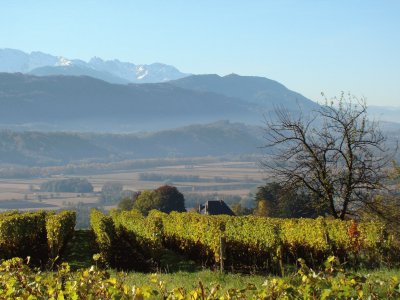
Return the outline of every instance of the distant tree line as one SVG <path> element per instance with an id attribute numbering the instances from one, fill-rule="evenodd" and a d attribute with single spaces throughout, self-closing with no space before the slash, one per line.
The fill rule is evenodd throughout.
<path id="1" fill-rule="evenodd" d="M 216 157 L 209 157 L 205 158 L 165 158 L 147 159 L 125 160 L 114 162 L 92 162 L 92 161 L 76 163 L 71 163 L 66 165 L 44 166 L 36 166 L 32 167 L 20 166 L 5 166 L 0 169 L 0 178 L 32 178 L 53 175 L 66 174 L 73 175 L 106 173 L 112 171 L 126 170 L 143 169 L 164 166 L 187 165 L 189 166 L 195 163 L 199 164 L 206 163 L 220 162 L 223 159 Z"/>
<path id="2" fill-rule="evenodd" d="M 257 187 L 257 183 L 239 183 L 235 184 L 226 184 L 212 185 L 192 186 L 184 186 L 180 187 L 181 190 L 185 192 L 197 192 L 201 191 L 205 192 L 207 191 L 211 192 L 216 191 L 233 190 L 252 189 Z"/>
<path id="3" fill-rule="evenodd" d="M 87 179 L 83 178 L 69 178 L 67 179 L 53 180 L 42 183 L 40 187 L 40 190 L 44 192 L 59 192 L 80 193 L 88 193 L 93 192 L 93 187 L 92 185 Z"/>
<path id="4" fill-rule="evenodd" d="M 139 179 L 143 181 L 159 181 L 182 182 L 209 182 L 224 183 L 239 182 L 240 180 L 235 179 L 216 176 L 211 178 L 206 178 L 195 175 L 178 175 L 172 174 L 150 173 L 140 173 L 139 175 Z"/>
<path id="5" fill-rule="evenodd" d="M 150 173 L 140 173 L 139 176 L 139 180 L 146 181 L 168 181 L 189 182 L 198 182 L 202 180 L 199 176 L 193 175 L 176 175 L 170 174 Z"/>

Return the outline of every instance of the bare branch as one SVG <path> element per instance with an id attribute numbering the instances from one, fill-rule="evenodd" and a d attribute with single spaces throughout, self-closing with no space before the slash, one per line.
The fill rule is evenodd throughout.
<path id="1" fill-rule="evenodd" d="M 316 202 L 326 204 L 335 218 L 344 218 L 348 215 L 353 215 L 360 206 L 370 205 L 371 193 L 383 189 L 383 180 L 385 176 L 385 170 L 394 156 L 385 145 L 386 138 L 381 131 L 378 123 L 367 121 L 367 107 L 364 99 L 357 99 L 349 95 L 346 99 L 343 93 L 335 106 L 333 102 L 320 107 L 306 118 L 303 113 L 293 114 L 281 107 L 275 110 L 276 118 L 266 120 L 265 147 L 269 149 L 273 158 L 263 161 L 263 167 L 284 183 L 285 188 L 300 189 L 306 189 L 313 195 Z"/>

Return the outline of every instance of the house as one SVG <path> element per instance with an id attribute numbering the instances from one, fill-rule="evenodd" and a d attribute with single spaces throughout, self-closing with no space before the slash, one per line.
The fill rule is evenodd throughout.
<path id="1" fill-rule="evenodd" d="M 234 213 L 224 201 L 220 200 L 211 200 L 213 201 L 208 201 L 204 204 L 200 204 L 198 208 L 198 212 L 201 214 L 208 215 L 228 215 L 232 216 L 236 215 Z"/>

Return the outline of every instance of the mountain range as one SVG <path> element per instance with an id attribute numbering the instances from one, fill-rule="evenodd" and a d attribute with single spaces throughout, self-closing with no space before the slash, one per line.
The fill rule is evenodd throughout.
<path id="1" fill-rule="evenodd" d="M 193 75 L 189 77 L 164 83 L 140 84 L 113 84 L 87 76 L 39 76 L 17 73 L 0 73 L 0 127 L 24 130 L 66 131 L 64 130 L 84 131 L 126 132 L 172 128 L 198 123 L 207 123 L 223 120 L 259 125 L 263 122 L 264 115 L 281 105 L 294 111 L 300 107 L 307 110 L 317 107 L 316 103 L 288 89 L 276 82 L 265 78 L 240 76 L 234 74 L 222 77 L 215 75 Z M 208 82 L 212 88 L 207 89 L 204 85 L 204 81 Z M 236 86 L 243 86 L 242 90 Z"/>
<path id="2" fill-rule="evenodd" d="M 40 76 L 59 75 L 84 76 L 89 76 L 103 80 L 112 83 L 124 84 L 129 83 L 149 83 L 162 82 L 182 78 L 189 75 L 181 72 L 175 67 L 159 63 L 148 64 L 136 64 L 128 62 L 122 62 L 116 59 L 112 60 L 104 60 L 98 57 L 92 57 L 88 62 L 78 59 L 69 59 L 62 56 L 55 56 L 37 51 L 29 53 L 14 49 L 5 48 L 0 50 L 0 72 L 15 73 L 27 73 Z"/>
<path id="3" fill-rule="evenodd" d="M 261 128 L 266 118 L 272 118 L 275 108 L 284 107 L 293 115 L 301 111 L 306 114 L 319 107 L 317 103 L 275 81 L 263 77 L 231 75 L 221 76 L 213 74 L 203 75 L 192 75 L 181 73 L 174 67 L 161 64 L 136 65 L 115 60 L 110 61 L 94 58 L 87 62 L 58 57 L 39 52 L 26 53 L 10 49 L 0 49 L 0 165 L 56 165 L 82 161 L 116 161 L 126 159 L 165 157 L 212 156 L 254 154 L 263 143 Z M 400 108 L 369 107 L 370 116 L 383 120 L 400 121 Z M 394 141 L 399 138 L 400 123 L 381 123 L 382 127 Z"/>
<path id="4" fill-rule="evenodd" d="M 201 122 L 201 123 L 223 119 L 236 119 L 246 116 L 251 118 L 251 113 L 245 103 L 236 101 L 225 96 L 211 93 L 203 93 L 190 91 L 167 84 L 135 84 L 127 85 L 111 84 L 91 77 L 57 76 L 40 77 L 22 74 L 0 73 L 0 121 L 3 127 L 14 128 L 18 126 L 25 129 L 59 130 L 98 131 L 123 131 L 156 130 Z"/>
<path id="5" fill-rule="evenodd" d="M 109 60 L 104 60 L 98 57 L 94 57 L 87 61 L 80 59 L 69 59 L 62 56 L 56 56 L 37 51 L 29 53 L 14 49 L 4 48 L 0 50 L 0 72 L 13 73 L 21 73 L 39 76 L 55 76 L 59 75 L 70 76 L 86 76 L 102 80 L 109 83 L 116 84 L 143 83 L 157 83 L 168 82 L 177 87 L 199 92 L 211 92 L 229 97 L 243 99 L 247 102 L 262 105 L 262 111 L 270 111 L 272 106 L 294 107 L 299 105 L 306 110 L 314 108 L 315 104 L 296 92 L 290 91 L 285 87 L 277 82 L 265 78 L 249 76 L 245 77 L 232 74 L 228 76 L 221 77 L 217 75 L 199 75 L 194 77 L 181 72 L 173 66 L 157 63 L 146 65 L 139 65 L 129 62 L 122 62 L 117 59 Z M 369 116 L 376 119 L 392 122 L 400 122 L 400 107 L 389 107 L 369 106 Z"/>
<path id="6" fill-rule="evenodd" d="M 265 110 L 270 111 L 279 106 L 287 108 L 293 108 L 297 107 L 307 111 L 319 107 L 316 103 L 296 92 L 290 90 L 283 85 L 276 81 L 262 77 L 250 76 L 240 76 L 236 74 L 232 74 L 222 77 L 215 74 L 208 75 L 198 75 L 190 76 L 177 80 L 170 81 L 169 83 L 175 86 L 186 89 L 199 92 L 210 92 L 242 100 L 249 104 L 254 104 L 264 108 Z"/>

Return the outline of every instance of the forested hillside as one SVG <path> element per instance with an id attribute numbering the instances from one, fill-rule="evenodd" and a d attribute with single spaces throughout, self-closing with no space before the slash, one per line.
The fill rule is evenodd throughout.
<path id="1" fill-rule="evenodd" d="M 215 75 L 193 76 L 180 80 L 164 83 L 142 84 L 113 84 L 87 76 L 45 76 L 41 77 L 17 73 L 0 73 L 0 127 L 19 129 L 63 131 L 67 130 L 82 131 L 127 132 L 146 130 L 156 130 L 200 123 L 207 123 L 224 120 L 260 125 L 265 115 L 276 107 L 284 106 L 294 112 L 300 108 L 307 111 L 319 105 L 297 93 L 291 91 L 282 85 L 266 78 L 232 75 L 221 77 Z"/>
<path id="2" fill-rule="evenodd" d="M 236 74 L 231 74 L 223 77 L 213 74 L 208 75 L 195 75 L 176 80 L 170 81 L 170 84 L 186 89 L 201 92 L 211 92 L 240 99 L 250 103 L 259 105 L 266 110 L 272 110 L 279 105 L 291 110 L 295 110 L 299 107 L 307 111 L 312 109 L 318 107 L 318 104 L 306 98 L 300 94 L 290 90 L 280 83 L 267 78 L 252 76 L 240 76 Z"/>
<path id="3" fill-rule="evenodd" d="M 221 120 L 239 120 L 254 124 L 258 124 L 262 117 L 253 107 L 241 100 L 209 92 L 198 92 L 184 89 L 167 84 L 132 84 L 128 85 L 112 84 L 89 77 L 65 76 L 57 76 L 39 77 L 17 73 L 16 74 L 0 73 L 0 126 L 8 128 L 46 130 L 59 130 L 119 132 L 146 130 L 157 130 L 198 123 L 206 123 Z"/>
<path id="4" fill-rule="evenodd" d="M 6 130 L 0 131 L 0 164 L 39 165 L 67 164 L 71 162 L 86 161 L 116 161 L 124 159 L 203 156 L 222 156 L 260 153 L 259 147 L 263 145 L 261 129 L 237 123 L 231 123 L 227 121 L 203 125 L 194 125 L 181 128 L 150 133 L 132 134 L 111 134 L 51 132 L 17 132 Z"/>

